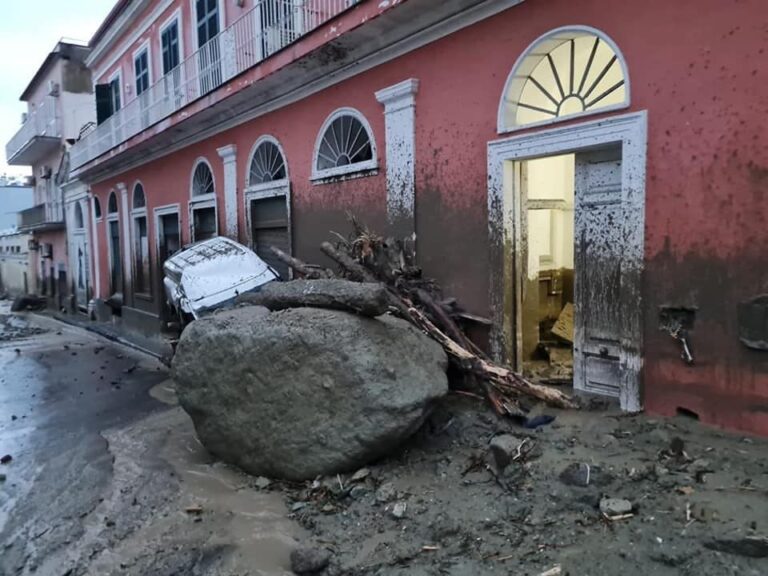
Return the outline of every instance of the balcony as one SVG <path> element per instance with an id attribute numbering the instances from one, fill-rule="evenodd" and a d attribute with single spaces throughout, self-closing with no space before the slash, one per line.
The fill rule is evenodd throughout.
<path id="1" fill-rule="evenodd" d="M 40 204 L 28 209 L 18 212 L 18 230 L 21 232 L 30 232 L 34 231 L 39 232 L 53 230 L 63 229 L 65 225 L 63 217 L 63 211 L 61 206 L 58 202 L 57 204 Z"/>
<path id="2" fill-rule="evenodd" d="M 72 148 L 70 156 L 73 169 L 77 169 L 173 114 L 198 99 L 213 91 L 266 58 L 284 48 L 344 11 L 360 0 L 260 0 L 253 8 L 140 95 L 80 139 Z"/>
<path id="3" fill-rule="evenodd" d="M 48 96 L 35 110 L 28 115 L 26 120 L 17 132 L 6 145 L 6 156 L 8 165 L 20 165 L 25 166 L 32 165 L 41 158 L 57 149 L 61 142 L 61 122 L 56 110 L 57 98 Z"/>

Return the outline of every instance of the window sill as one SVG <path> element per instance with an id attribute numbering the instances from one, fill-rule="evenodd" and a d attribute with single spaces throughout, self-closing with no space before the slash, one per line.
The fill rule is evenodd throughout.
<path id="1" fill-rule="evenodd" d="M 140 300 L 151 302 L 154 300 L 152 294 L 150 293 L 136 292 L 135 294 L 134 292 L 134 297 Z"/>
<path id="2" fill-rule="evenodd" d="M 378 175 L 379 172 L 378 167 L 373 167 L 340 174 L 320 174 L 312 177 L 310 180 L 313 185 L 320 185 L 341 182 L 354 179 L 368 177 Z"/>

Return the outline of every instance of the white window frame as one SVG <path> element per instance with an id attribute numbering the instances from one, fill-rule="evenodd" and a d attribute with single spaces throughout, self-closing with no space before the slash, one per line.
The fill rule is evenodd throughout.
<path id="1" fill-rule="evenodd" d="M 185 60 L 184 45 L 184 37 L 182 26 L 182 14 L 181 7 L 177 7 L 173 12 L 159 27 L 158 36 L 158 44 L 160 57 L 158 61 L 159 67 L 159 77 L 162 77 L 166 75 L 163 69 L 163 63 L 162 59 L 163 55 L 163 51 L 162 38 L 164 33 L 173 23 L 177 23 L 179 58 L 179 67 L 182 68 L 182 64 Z"/>
<path id="2" fill-rule="evenodd" d="M 246 193 L 250 193 L 277 188 L 285 187 L 289 185 L 290 175 L 288 169 L 287 157 L 279 141 L 271 135 L 262 135 L 256 140 L 249 153 L 245 169 L 245 184 L 244 189 Z M 285 179 L 276 180 L 264 183 L 252 185 L 250 183 L 250 170 L 253 159 L 258 147 L 267 142 L 273 143 L 278 149 L 283 159 L 286 175 Z"/>
<path id="3" fill-rule="evenodd" d="M 610 37 L 600 30 L 592 27 L 579 25 L 570 25 L 561 27 L 551 30 L 540 36 L 530 44 L 521 54 L 516 61 L 504 85 L 500 100 L 497 117 L 497 131 L 499 135 L 537 127 L 551 125 L 557 123 L 629 108 L 631 104 L 631 95 L 630 78 L 626 60 L 618 46 Z M 514 81 L 518 78 L 519 70 L 526 62 L 528 58 L 535 55 L 537 50 L 542 43 L 556 36 L 574 34 L 594 35 L 609 46 L 616 56 L 622 71 L 626 96 L 624 102 L 581 112 L 525 124 L 508 126 L 506 120 L 507 96 L 511 89 Z"/>
<path id="4" fill-rule="evenodd" d="M 122 68 L 118 67 L 108 79 L 108 83 L 111 84 L 117 78 L 118 89 L 120 100 L 120 108 L 116 110 L 114 106 L 114 95 L 110 87 L 110 95 L 112 99 L 112 117 L 120 110 L 122 110 L 126 103 L 126 98 L 123 80 Z"/>
<path id="5" fill-rule="evenodd" d="M 198 36 L 197 29 L 198 21 L 196 4 L 196 0 L 190 0 L 190 13 L 192 17 L 191 27 L 193 39 L 193 44 L 195 47 L 195 51 L 199 50 L 200 48 L 198 41 Z M 224 0 L 218 0 L 219 36 L 224 29 L 226 21 L 224 10 L 225 10 L 225 5 Z M 181 27 L 180 32 L 181 34 Z"/>
<path id="6" fill-rule="evenodd" d="M 335 181 L 341 177 L 353 175 L 359 177 L 374 175 L 378 170 L 378 155 L 374 132 L 365 116 L 353 107 L 343 107 L 335 110 L 327 117 L 320 129 L 316 138 L 312 159 L 311 182 L 318 184 Z M 348 115 L 352 116 L 361 122 L 368 135 L 371 147 L 372 156 L 371 160 L 323 170 L 318 170 L 317 166 L 320 147 L 325 134 L 333 122 L 340 117 Z"/>
<path id="7" fill-rule="evenodd" d="M 107 242 L 108 262 L 108 288 L 113 293 L 122 292 L 125 284 L 124 272 L 121 268 L 120 273 L 123 285 L 118 287 L 112 286 L 112 277 L 115 264 L 113 260 L 113 240 L 110 231 L 110 224 L 117 221 L 118 229 L 118 243 L 123 244 L 123 232 L 120 228 L 120 201 L 114 188 L 107 196 L 106 209 L 106 215 L 102 209 L 105 222 L 105 233 Z M 114 213 L 109 211 L 109 199 L 113 194 L 116 201 L 117 209 Z M 122 254 L 123 247 L 119 246 Z M 122 267 L 122 261 L 118 265 Z"/>
<path id="8" fill-rule="evenodd" d="M 216 236 L 220 234 L 218 218 L 218 211 L 216 195 L 216 186 L 215 175 L 211 163 L 204 157 L 198 157 L 195 161 L 190 175 L 189 212 L 189 219 L 190 241 L 192 243 L 196 242 L 194 226 L 194 211 L 199 209 L 214 208 L 216 228 Z M 197 168 L 201 163 L 206 164 L 211 174 L 213 184 L 214 192 L 200 195 L 193 195 L 194 189 L 194 175 Z"/>
<path id="9" fill-rule="evenodd" d="M 149 38 L 146 38 L 141 44 L 132 54 L 133 73 L 134 81 L 134 94 L 137 99 L 139 96 L 137 87 L 138 85 L 138 79 L 136 76 L 136 59 L 144 52 L 146 52 L 147 56 L 148 84 L 145 93 L 149 93 L 150 90 L 153 84 L 153 66 L 151 46 Z"/>
<path id="10" fill-rule="evenodd" d="M 180 237 L 179 240 L 180 246 L 184 245 L 182 230 L 181 205 L 180 203 L 176 203 L 155 207 L 153 210 L 153 221 L 155 233 L 155 253 L 157 261 L 159 262 L 160 236 L 160 219 L 162 216 L 173 215 L 177 215 L 179 233 Z"/>
<path id="11" fill-rule="evenodd" d="M 153 297 L 153 292 L 151 251 L 149 251 L 150 223 L 148 215 L 146 196 L 146 189 L 141 181 L 137 180 L 133 185 L 131 192 L 131 210 L 132 240 L 131 249 L 133 274 L 134 286 L 137 276 L 136 272 L 137 256 L 137 243 L 139 240 L 137 219 L 143 217 L 145 220 L 148 245 L 148 258 L 150 258 L 149 275 L 149 292 L 134 290 L 134 295 L 146 300 L 151 300 Z M 144 207 L 136 208 L 134 206 L 135 195 L 137 186 L 141 186 L 144 197 L 145 203 Z"/>

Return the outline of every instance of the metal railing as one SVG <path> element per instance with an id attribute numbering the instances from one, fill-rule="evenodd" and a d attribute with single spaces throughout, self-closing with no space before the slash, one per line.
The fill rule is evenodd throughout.
<path id="1" fill-rule="evenodd" d="M 260 0 L 254 7 L 193 54 L 81 139 L 73 146 L 70 156 L 73 168 L 77 168 L 94 159 L 199 98 L 211 92 L 237 75 L 245 71 L 347 9 L 360 0 Z"/>
<path id="2" fill-rule="evenodd" d="M 23 231 L 46 226 L 54 226 L 63 224 L 64 220 L 63 209 L 59 203 L 55 204 L 43 203 L 21 211 L 17 213 L 17 226 L 19 230 Z"/>
<path id="3" fill-rule="evenodd" d="M 28 113 L 26 120 L 21 127 L 6 145 L 6 158 L 8 162 L 12 162 L 15 156 L 33 139 L 39 137 L 61 138 L 61 123 L 56 110 L 57 98 L 48 95 L 35 109 Z"/>

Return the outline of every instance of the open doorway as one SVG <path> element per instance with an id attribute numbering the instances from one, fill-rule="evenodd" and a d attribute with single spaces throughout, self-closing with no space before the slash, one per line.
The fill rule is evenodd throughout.
<path id="1" fill-rule="evenodd" d="M 512 364 L 516 370 L 533 372 L 536 362 L 550 362 L 550 355 L 565 355 L 565 369 L 558 377 L 567 378 L 567 349 L 571 339 L 573 386 L 578 390 L 617 397 L 624 411 L 641 410 L 641 383 L 643 359 L 643 313 L 642 274 L 644 257 L 645 170 L 647 133 L 647 115 L 641 112 L 515 136 L 488 143 L 491 311 L 493 320 L 491 339 L 493 355 Z M 573 311 L 572 329 L 569 325 L 569 300 Z M 572 245 L 572 265 L 567 256 Z M 571 289 L 567 275 L 573 275 Z"/>
<path id="2" fill-rule="evenodd" d="M 527 378 L 549 384 L 573 384 L 574 296 L 574 219 L 575 155 L 568 154 L 524 161 L 520 162 L 522 247 L 521 312 L 521 347 L 522 369 Z"/>

